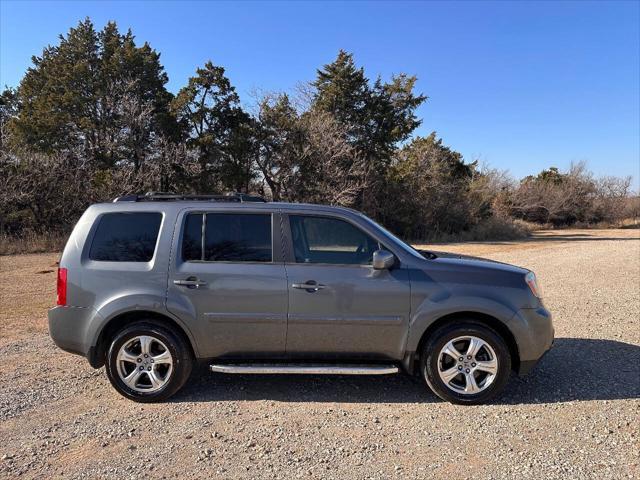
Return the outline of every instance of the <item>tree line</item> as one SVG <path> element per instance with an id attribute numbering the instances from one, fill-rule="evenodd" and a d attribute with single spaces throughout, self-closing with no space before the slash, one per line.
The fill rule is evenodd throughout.
<path id="1" fill-rule="evenodd" d="M 277 92 L 259 95 L 250 109 L 245 106 L 223 67 L 207 61 L 175 95 L 166 89 L 168 78 L 157 52 L 147 42 L 139 46 L 131 30 L 121 33 L 113 21 L 99 31 L 87 18 L 37 55 L 16 89 L 6 88 L 0 96 L 0 234 L 20 236 L 26 232 L 68 232 L 87 205 L 129 193 L 152 191 L 191 193 L 243 192 L 262 195 L 274 201 L 323 203 L 348 206 L 361 210 L 405 238 L 424 240 L 499 226 L 498 236 L 522 232 L 513 219 L 556 224 L 614 222 L 627 215 L 630 179 L 593 177 L 583 165 L 575 165 L 566 173 L 553 168 L 517 182 L 502 172 L 468 162 L 433 133 L 425 137 L 414 134 L 421 123 L 415 112 L 428 98 L 415 90 L 416 77 L 404 73 L 371 81 L 349 52 L 340 51 L 333 62 L 318 68 L 315 80 L 290 93 Z"/>

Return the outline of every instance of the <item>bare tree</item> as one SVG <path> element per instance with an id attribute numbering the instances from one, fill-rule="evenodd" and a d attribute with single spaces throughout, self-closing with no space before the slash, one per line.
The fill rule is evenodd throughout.
<path id="1" fill-rule="evenodd" d="M 128 81 L 124 86 L 124 92 L 120 95 L 120 99 L 117 106 L 117 110 L 120 122 L 120 128 L 115 142 L 121 149 L 119 157 L 132 160 L 136 172 L 139 169 L 146 155 L 151 133 L 154 113 L 154 107 L 153 102 L 149 100 L 145 100 L 135 93 L 135 81 Z"/>
<path id="2" fill-rule="evenodd" d="M 335 205 L 352 206 L 368 185 L 368 173 L 366 164 L 362 156 L 345 140 L 346 136 L 344 129 L 331 115 L 321 112 L 310 112 L 302 118 L 302 123 L 306 136 L 306 141 L 302 153 L 302 158 L 305 163 L 309 164 L 313 177 L 306 182 L 301 193 L 308 201 Z"/>
<path id="3" fill-rule="evenodd" d="M 367 185 L 367 173 L 362 159 L 355 149 L 346 141 L 346 131 L 329 113 L 312 110 L 299 115 L 287 95 L 268 95 L 261 99 L 258 119 L 259 129 L 257 135 L 259 147 L 259 154 L 256 160 L 268 193 L 274 200 L 305 201 L 351 206 Z"/>
<path id="4" fill-rule="evenodd" d="M 64 230 L 74 223 L 87 205 L 94 201 L 93 192 L 93 183 L 94 173 L 87 161 L 61 154 L 53 155 L 46 155 L 28 152 L 11 153 L 0 153 L 0 211 L 4 224 L 0 227 L 6 231 L 32 230 L 37 231 Z"/>
<path id="5" fill-rule="evenodd" d="M 565 174 L 554 168 L 541 172 L 538 176 L 525 178 L 502 202 L 512 216 L 539 223 L 549 223 L 557 225 L 567 225 L 579 222 L 591 223 L 620 221 L 623 214 L 625 201 L 629 194 L 630 178 L 603 177 L 596 180 L 583 161 L 572 165 Z"/>

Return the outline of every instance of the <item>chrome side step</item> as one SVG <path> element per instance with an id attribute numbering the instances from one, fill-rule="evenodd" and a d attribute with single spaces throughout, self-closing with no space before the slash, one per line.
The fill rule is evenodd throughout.
<path id="1" fill-rule="evenodd" d="M 396 365 L 375 365 L 323 364 L 213 364 L 209 366 L 212 372 L 232 374 L 306 374 L 321 375 L 325 374 L 332 375 L 381 375 L 398 373 L 399 369 Z"/>

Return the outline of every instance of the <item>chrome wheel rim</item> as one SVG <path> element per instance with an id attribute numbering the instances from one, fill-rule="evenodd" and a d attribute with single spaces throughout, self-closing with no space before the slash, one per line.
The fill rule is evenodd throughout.
<path id="1" fill-rule="evenodd" d="M 457 393 L 465 395 L 473 395 L 483 392 L 494 382 L 498 372 L 498 359 L 496 353 L 489 343 L 482 339 L 474 336 L 460 336 L 449 341 L 441 350 L 438 357 L 438 373 L 440 378 L 447 387 Z"/>
<path id="2" fill-rule="evenodd" d="M 156 392 L 164 387 L 169 380 L 173 372 L 173 358 L 167 346 L 160 340 L 152 336 L 142 335 L 133 338 L 124 343 L 119 349 L 116 359 L 117 371 L 120 378 L 128 387 L 137 392 L 144 393 Z"/>

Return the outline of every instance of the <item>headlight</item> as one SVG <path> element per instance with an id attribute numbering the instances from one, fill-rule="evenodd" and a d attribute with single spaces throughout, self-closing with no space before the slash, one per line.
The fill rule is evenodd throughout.
<path id="1" fill-rule="evenodd" d="M 534 272 L 529 271 L 525 276 L 525 281 L 529 287 L 533 295 L 538 298 L 542 298 L 542 293 L 540 288 L 537 282 Z"/>

